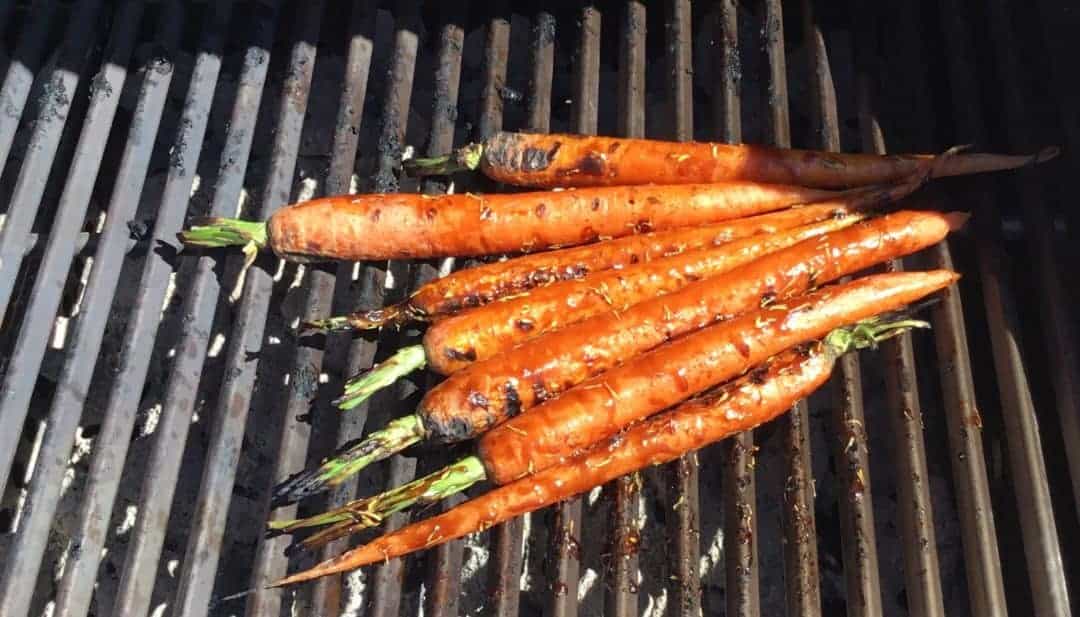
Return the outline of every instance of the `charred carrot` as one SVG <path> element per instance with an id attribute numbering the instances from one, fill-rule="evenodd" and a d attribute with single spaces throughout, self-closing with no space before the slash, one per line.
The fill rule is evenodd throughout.
<path id="1" fill-rule="evenodd" d="M 457 531 L 474 524 L 477 532 L 495 523 L 566 498 L 634 470 L 661 463 L 772 418 L 812 392 L 827 379 L 836 357 L 854 348 L 867 346 L 897 330 L 922 323 L 870 321 L 846 330 L 837 324 L 850 324 L 854 316 L 899 308 L 954 282 L 956 275 L 948 271 L 935 271 L 898 279 L 882 275 L 849 283 L 805 297 L 818 307 L 787 314 L 781 319 L 800 326 L 800 335 L 791 335 L 783 328 L 759 328 L 747 323 L 745 331 L 718 338 L 711 336 L 727 324 L 717 325 L 649 353 L 618 371 L 622 373 L 641 372 L 640 378 L 665 387 L 658 399 L 643 398 L 655 410 L 684 401 L 679 407 L 633 426 L 616 437 L 608 433 L 578 451 L 566 448 L 560 460 L 553 460 L 524 477 L 513 475 L 500 481 L 500 462 L 483 452 L 459 461 L 451 474 L 440 472 L 371 499 L 358 501 L 337 513 L 337 524 L 321 533 L 318 541 L 304 541 L 309 546 L 367 526 L 381 519 L 380 500 L 398 494 L 393 506 L 398 509 L 408 506 L 408 492 L 425 501 L 450 494 L 468 479 L 477 482 L 488 479 L 501 486 L 466 505 L 405 529 L 425 528 L 428 532 L 421 541 L 398 546 L 407 550 L 387 554 L 384 549 L 395 544 L 378 538 L 375 562 L 429 546 L 433 538 L 454 537 Z M 677 374 L 665 365 L 663 375 L 644 375 L 645 370 L 656 368 L 649 363 L 665 355 L 674 360 L 676 347 L 698 347 L 683 359 L 694 358 L 691 377 Z M 324 575 L 329 564 L 348 569 L 371 563 L 357 554 L 370 554 L 366 547 L 284 580 L 283 585 Z M 708 390 L 740 373 L 723 369 L 703 380 L 696 379 L 724 364 L 758 368 L 716 390 Z M 719 342 L 728 357 L 720 358 L 705 344 Z M 747 344 L 755 350 L 743 358 L 736 345 Z M 397 532 L 384 538 L 417 537 L 409 532 Z M 558 404 L 554 401 L 533 411 L 537 414 Z M 799 347 L 823 335 L 825 340 L 815 345 Z M 770 338 L 766 330 L 785 339 L 783 343 Z M 685 380 L 694 384 L 684 391 L 678 385 Z M 820 330 L 829 321 L 837 328 Z M 884 302 L 875 308 L 873 295 Z M 831 295 L 833 300 L 821 301 L 820 295 Z M 780 350 L 767 355 L 766 348 Z M 713 379 L 718 381 L 695 390 Z M 459 527 L 457 520 L 470 521 Z M 590 417 L 607 415 L 593 412 Z"/>
<path id="2" fill-rule="evenodd" d="M 835 192 L 792 186 L 767 185 L 753 182 L 729 182 L 725 183 L 660 186 L 601 187 L 554 192 L 478 195 L 468 193 L 432 196 L 419 194 L 380 194 L 336 196 L 299 203 L 279 209 L 267 222 L 219 218 L 200 219 L 178 236 L 185 245 L 211 247 L 242 245 L 248 253 L 269 248 L 280 258 L 294 261 L 415 259 L 451 256 L 471 256 L 533 251 L 592 242 L 601 239 L 720 222 L 835 197 Z"/>
<path id="3" fill-rule="evenodd" d="M 468 439 L 634 356 L 674 338 L 768 302 L 781 302 L 820 285 L 895 257 L 909 254 L 938 242 L 965 219 L 963 215 L 902 211 L 809 239 L 718 276 L 693 283 L 676 292 L 631 306 L 626 311 L 600 314 L 545 335 L 456 372 L 425 395 L 414 414 L 397 419 L 353 447 L 312 470 L 301 472 L 275 488 L 274 504 L 287 503 L 327 489 L 370 464 L 426 438 L 446 443 Z M 408 349 L 419 358 L 424 351 L 414 346 Z M 381 370 L 377 373 L 392 380 L 396 375 Z M 356 395 L 355 388 L 345 395 Z"/>
<path id="4" fill-rule="evenodd" d="M 850 206 L 838 198 L 764 214 L 693 228 L 684 228 L 623 237 L 586 245 L 519 256 L 506 260 L 460 270 L 425 284 L 404 302 L 381 308 L 322 319 L 305 324 L 309 328 L 335 330 L 370 329 L 416 321 L 433 321 L 469 309 L 553 283 L 581 278 L 596 272 L 636 265 L 698 249 L 716 246 L 755 235 L 772 233 L 832 218 L 840 218 L 859 209 L 876 205 L 879 188 Z"/>
<path id="5" fill-rule="evenodd" d="M 622 269 L 601 271 L 581 279 L 565 281 L 445 318 L 429 327 L 421 344 L 401 349 L 389 359 L 347 382 L 342 396 L 334 402 L 343 410 L 351 409 L 406 374 L 426 366 L 443 375 L 449 375 L 478 361 L 483 361 L 517 345 L 601 313 L 622 311 L 637 303 L 676 291 L 692 283 L 730 270 L 809 238 L 850 226 L 863 218 L 860 214 L 851 214 L 760 237 L 752 237 L 712 248 L 695 250 Z"/>
<path id="6" fill-rule="evenodd" d="M 412 175 L 444 174 L 462 170 L 477 170 L 499 182 L 526 187 L 587 187 L 621 185 L 695 183 L 740 180 L 830 188 L 884 184 L 907 176 L 933 155 L 887 155 L 837 153 L 775 148 L 755 145 L 695 142 L 669 142 L 656 140 L 560 134 L 539 134 L 499 132 L 480 143 L 470 144 L 446 157 L 404 161 L 405 170 Z M 1042 162 L 1058 156 L 1057 148 L 1047 148 L 1034 155 L 963 154 L 954 157 L 934 171 L 934 177 L 964 175 L 1010 169 Z"/>

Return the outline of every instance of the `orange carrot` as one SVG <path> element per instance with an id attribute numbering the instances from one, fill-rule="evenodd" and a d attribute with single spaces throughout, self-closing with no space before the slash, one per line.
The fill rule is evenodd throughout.
<path id="1" fill-rule="evenodd" d="M 278 256 L 292 261 L 413 259 L 452 256 L 469 256 L 535 251 L 654 231 L 696 226 L 749 216 L 834 197 L 837 193 L 818 189 L 745 182 L 728 183 L 609 187 L 551 192 L 481 195 L 376 194 L 322 198 L 280 208 L 266 223 L 222 218 L 201 219 L 179 236 L 184 245 L 211 247 L 242 245 L 249 253 L 268 248 Z"/>
<path id="2" fill-rule="evenodd" d="M 518 256 L 507 260 L 463 269 L 425 284 L 403 303 L 377 309 L 322 319 L 305 325 L 313 328 L 339 330 L 368 329 L 416 321 L 435 321 L 463 310 L 479 307 L 508 296 L 513 296 L 557 282 L 578 279 L 596 272 L 636 265 L 698 249 L 713 247 L 760 234 L 768 234 L 832 218 L 839 218 L 861 209 L 878 205 L 880 193 L 876 192 L 849 204 L 847 198 L 834 198 L 817 203 L 714 224 L 634 235 L 585 245 Z"/>
<path id="3" fill-rule="evenodd" d="M 560 134 L 539 134 L 498 132 L 481 143 L 471 144 L 449 156 L 405 161 L 405 170 L 414 175 L 442 174 L 465 169 L 477 169 L 497 182 L 529 187 L 591 187 L 598 186 L 716 182 L 738 180 L 830 188 L 861 186 L 886 183 L 909 176 L 932 155 L 889 155 L 837 153 L 776 148 L 754 145 L 696 142 L 669 142 L 656 140 Z M 1011 169 L 1048 160 L 1058 155 L 1057 148 L 1048 148 L 1034 155 L 1018 156 L 987 154 L 963 154 L 954 156 L 934 171 L 934 177 L 953 176 Z"/>
<path id="4" fill-rule="evenodd" d="M 276 582 L 273 587 L 297 583 L 383 561 L 437 545 L 568 498 L 637 469 L 670 461 L 685 453 L 775 417 L 826 382 L 837 357 L 855 347 L 868 346 L 898 324 L 863 324 L 851 330 L 835 330 L 879 312 L 897 309 L 953 283 L 959 275 L 942 271 L 878 274 L 801 298 L 801 307 L 771 311 L 778 321 L 762 325 L 760 313 L 714 326 L 649 353 L 615 371 L 651 386 L 639 398 L 656 411 L 694 396 L 779 353 L 830 333 L 822 343 L 788 352 L 725 387 L 637 425 L 605 442 L 616 431 L 608 431 L 576 453 L 572 443 L 562 449 L 562 454 L 528 476 L 502 474 L 502 462 L 489 457 L 508 454 L 507 450 L 481 452 L 457 464 L 482 480 L 485 476 L 502 486 L 446 512 L 379 538 L 368 544 Z M 552 433 L 533 435 L 542 448 L 550 435 L 569 433 L 600 417 L 600 425 L 621 408 L 609 397 L 631 393 L 617 390 L 608 397 L 595 397 L 585 415 L 564 425 L 552 426 Z M 427 500 L 440 489 L 421 479 Z M 608 390 L 586 384 L 570 392 Z M 614 388 L 631 385 L 624 382 L 603 382 Z M 347 530 L 351 524 L 347 518 L 341 522 Z"/>
<path id="5" fill-rule="evenodd" d="M 800 242 L 730 271 L 689 285 L 672 293 L 635 304 L 624 311 L 611 311 L 596 315 L 471 364 L 428 391 L 413 414 L 399 418 L 315 469 L 301 472 L 275 488 L 275 504 L 287 503 L 327 489 L 367 466 L 424 439 L 451 443 L 471 438 L 639 354 L 672 339 L 769 302 L 782 302 L 821 284 L 932 245 L 965 220 L 964 215 L 902 211 Z M 369 393 L 424 364 L 428 358 L 423 345 L 401 349 L 398 355 L 347 386 L 342 405 L 348 406 Z"/>

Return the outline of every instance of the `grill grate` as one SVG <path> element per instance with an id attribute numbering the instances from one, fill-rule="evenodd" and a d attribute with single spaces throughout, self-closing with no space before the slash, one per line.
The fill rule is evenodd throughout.
<path id="1" fill-rule="evenodd" d="M 957 142 L 1017 152 L 1064 140 L 1075 148 L 1076 113 L 1058 52 L 1044 75 L 1039 54 L 1068 47 L 1058 22 L 1070 16 L 1065 2 L 1041 0 L 1037 12 L 995 0 L 978 12 L 958 0 L 897 8 L 772 0 L 751 3 L 630 0 L 522 8 L 507 2 L 397 3 L 337 2 L 40 1 L 0 5 L 4 41 L 0 167 L 0 365 L 0 507 L 12 532 L 0 536 L 0 615 L 147 614 L 163 606 L 174 615 L 369 614 L 643 614 L 818 615 L 1071 614 L 1067 580 L 1076 574 L 1080 507 L 1080 409 L 1071 290 L 1062 271 L 1076 220 L 1052 189 L 1075 156 L 1041 170 L 940 184 L 916 198 L 929 206 L 975 209 L 972 231 L 889 268 L 957 267 L 968 276 L 932 310 L 933 336 L 901 337 L 862 361 L 848 356 L 832 386 L 777 422 L 666 466 L 615 481 L 603 490 L 419 555 L 285 592 L 267 589 L 219 605 L 211 600 L 274 579 L 315 559 L 283 557 L 286 538 L 262 540 L 258 528 L 267 516 L 290 519 L 404 482 L 458 456 L 460 448 L 395 457 L 312 503 L 269 511 L 269 486 L 412 407 L 431 378 L 400 383 L 349 414 L 335 414 L 329 404 L 346 378 L 419 338 L 415 328 L 363 336 L 295 337 L 294 320 L 392 302 L 461 262 L 284 266 L 264 257 L 238 282 L 239 256 L 213 252 L 178 255 L 175 234 L 192 213 L 263 218 L 293 200 L 354 191 L 486 191 L 500 188 L 481 178 L 399 179 L 398 162 L 407 143 L 433 157 L 504 128 L 769 143 L 835 150 L 938 150 Z M 316 557 L 338 555 L 356 539 L 342 539 Z"/>

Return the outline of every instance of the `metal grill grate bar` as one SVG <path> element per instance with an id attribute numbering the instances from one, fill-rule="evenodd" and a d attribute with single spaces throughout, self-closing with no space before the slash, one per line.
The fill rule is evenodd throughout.
<path id="1" fill-rule="evenodd" d="M 219 260 L 209 255 L 199 256 L 194 279 L 185 297 L 182 312 L 183 332 L 176 346 L 176 353 L 165 392 L 162 411 L 141 492 L 139 512 L 133 529 L 115 610 L 122 614 L 144 614 L 149 606 L 180 467 L 181 457 L 190 427 L 213 318 L 221 286 L 218 269 Z M 269 55 L 276 25 L 277 3 L 268 11 L 255 12 L 251 25 L 253 41 L 247 48 L 214 190 L 211 215 L 228 216 L 233 214 L 239 201 L 254 132 L 254 127 L 268 69 Z"/>
<path id="2" fill-rule="evenodd" d="M 35 78 L 35 74 L 39 69 L 50 26 L 58 7 L 56 0 L 39 0 L 30 11 L 30 22 L 24 25 L 22 35 L 12 59 L 8 65 L 0 95 L 5 105 L 5 113 L 0 116 L 0 172 L 7 163 L 13 141 Z M 5 17 L 9 11 L 3 10 Z"/>
<path id="3" fill-rule="evenodd" d="M 979 276 L 986 310 L 1008 448 L 1009 461 L 1012 475 L 1033 603 L 1037 614 L 1067 616 L 1070 612 L 1059 543 L 1052 510 L 1041 442 L 1036 422 L 1034 406 L 1026 371 L 1017 341 L 1019 326 L 1011 284 L 1007 274 L 995 264 L 1002 263 L 1000 233 L 996 223 L 1001 218 L 995 199 L 982 187 L 973 194 L 980 216 L 975 221 Z M 961 136 L 977 143 L 985 143 L 985 126 L 980 105 L 967 23 L 955 2 L 951 0 L 942 4 L 941 9 L 956 122 Z"/>
<path id="4" fill-rule="evenodd" d="M 225 379 L 220 391 L 198 499 L 181 572 L 173 614 L 191 616 L 206 614 L 214 584 L 227 514 L 242 445 L 246 419 L 251 405 L 260 355 L 274 353 L 275 349 L 263 342 L 273 283 L 270 259 L 257 263 L 246 273 L 243 292 L 233 326 L 240 329 L 240 335 L 231 338 L 225 364 Z M 279 118 L 275 127 L 269 174 L 256 210 L 250 216 L 258 220 L 266 220 L 278 209 L 290 201 L 300 138 L 310 89 L 323 10 L 323 2 L 307 2 L 301 14 L 282 89 Z M 280 7 L 267 5 L 267 10 L 276 12 Z"/>
<path id="5" fill-rule="evenodd" d="M 637 554 L 640 537 L 638 528 L 638 495 L 642 478 L 640 472 L 614 480 L 604 488 L 613 502 L 612 507 L 610 537 L 607 550 L 608 568 L 604 600 L 606 614 L 618 617 L 627 617 L 638 614 L 637 574 L 638 570 Z M 644 137 L 646 128 L 645 113 L 646 31 L 646 6 L 638 0 L 630 0 L 624 4 L 620 25 L 618 81 L 618 134 L 630 137 Z"/>
<path id="6" fill-rule="evenodd" d="M 128 447 L 151 354 L 151 346 L 144 343 L 152 339 L 159 323 L 161 306 L 172 267 L 166 252 L 153 250 L 147 255 L 139 287 L 139 293 L 120 355 L 120 361 L 105 412 L 104 424 L 97 438 L 98 447 L 88 477 L 84 500 L 79 516 L 79 527 L 72 541 L 83 549 L 70 556 L 58 591 L 57 615 L 82 617 L 88 612 L 99 562 Z M 231 2 L 218 2 L 208 18 L 201 53 L 194 68 L 174 151 L 152 237 L 155 246 L 176 247 L 175 234 L 181 225 L 207 125 L 210 104 L 220 68 L 220 53 L 231 9 Z M 80 333 L 91 330 L 85 319 L 79 329 Z"/>
<path id="7" fill-rule="evenodd" d="M 20 563 L 19 568 L 10 567 L 0 588 L 0 613 L 20 614 L 28 611 L 33 587 L 20 583 L 20 576 L 39 569 L 60 497 L 62 481 L 82 414 L 72 412 L 82 409 L 89 388 L 111 302 L 126 250 L 123 239 L 141 193 L 153 140 L 129 141 L 120 165 L 106 223 L 94 257 L 94 264 L 66 365 L 62 371 L 51 407 L 23 517 L 9 563 Z M 56 315 L 63 287 L 54 283 L 65 278 L 74 254 L 73 239 L 82 225 L 123 84 L 143 7 L 141 2 L 128 2 L 121 8 L 98 76 L 75 156 L 26 314 L 42 316 Z M 26 364 L 8 370 L 8 388 L 32 392 L 36 373 L 49 338 L 52 320 L 41 318 L 26 320 L 13 357 Z M 156 57 L 148 60 L 137 113 L 131 130 L 155 135 L 173 70 L 167 58 Z M 162 21 L 161 39 L 166 49 L 174 49 L 178 36 L 175 2 Z M 4 398 L 8 404 L 19 404 L 11 398 Z"/>
<path id="8" fill-rule="evenodd" d="M 0 323 L 6 314 L 24 253 L 23 249 L 30 229 L 40 208 L 46 185 L 75 96 L 94 28 L 87 26 L 97 21 L 101 0 L 85 0 L 73 13 L 53 71 L 42 88 L 37 117 L 34 123 L 31 140 L 21 165 L 3 229 L 0 233 Z M 18 435 L 23 422 L 11 407 L 0 402 L 3 407 L 0 416 L 6 426 L 12 427 L 11 435 Z M 9 363 L 33 376 L 40 360 L 36 362 L 30 357 Z M 0 462 L 0 491 L 4 487 L 9 462 Z M 12 396 L 19 400 L 17 389 L 8 389 Z M 0 160 L 5 160 L 7 153 L 0 151 Z M 15 67 L 20 63 L 16 60 L 10 66 Z M 15 85 L 24 84 L 20 79 Z M 27 376 L 24 381 L 33 382 Z"/>

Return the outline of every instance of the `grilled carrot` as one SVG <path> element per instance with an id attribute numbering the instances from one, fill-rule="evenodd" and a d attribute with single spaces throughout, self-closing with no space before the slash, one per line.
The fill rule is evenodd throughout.
<path id="1" fill-rule="evenodd" d="M 643 263 L 693 250 L 716 246 L 755 235 L 772 233 L 832 218 L 840 218 L 861 208 L 875 205 L 874 195 L 849 205 L 836 198 L 817 203 L 709 225 L 629 236 L 586 245 L 519 256 L 503 261 L 463 269 L 425 284 L 404 302 L 382 308 L 326 318 L 304 324 L 310 328 L 334 330 L 370 329 L 416 321 L 432 321 L 509 296 L 521 294 L 535 288 L 562 281 L 577 279 L 596 272 Z"/>
<path id="2" fill-rule="evenodd" d="M 538 338 L 458 371 L 427 393 L 414 414 L 396 419 L 352 448 L 315 469 L 300 473 L 275 488 L 274 503 L 287 503 L 327 489 L 369 464 L 426 438 L 446 443 L 468 439 L 638 354 L 674 338 L 771 301 L 781 301 L 804 293 L 807 289 L 934 244 L 965 219 L 962 215 L 902 211 L 809 239 L 718 276 L 693 283 L 673 293 L 637 304 L 624 311 L 600 314 Z M 420 346 L 406 348 L 414 357 L 402 360 L 403 366 L 424 356 Z M 397 377 L 388 371 L 378 371 L 388 378 Z"/>
<path id="3" fill-rule="evenodd" d="M 811 224 L 759 238 L 752 237 L 718 247 L 693 251 L 620 270 L 605 271 L 577 280 L 563 282 L 540 289 L 520 297 L 490 304 L 446 319 L 432 325 L 425 334 L 423 343 L 430 368 L 439 374 L 450 375 L 477 361 L 484 360 L 516 345 L 598 314 L 625 310 L 632 305 L 676 291 L 694 282 L 718 275 L 810 238 L 855 224 L 862 216 L 851 215 Z"/>
<path id="4" fill-rule="evenodd" d="M 830 188 L 884 184 L 907 176 L 933 155 L 887 155 L 837 153 L 775 148 L 753 145 L 698 142 L 668 142 L 655 140 L 577 135 L 498 132 L 481 143 L 471 144 L 446 157 L 406 160 L 403 167 L 412 175 L 443 174 L 461 170 L 477 170 L 499 182 L 526 187 L 587 187 L 621 185 L 695 183 L 740 180 Z M 964 175 L 1011 169 L 1048 160 L 1059 154 L 1057 148 L 1047 148 L 1034 155 L 1018 156 L 987 154 L 966 154 L 953 157 L 933 172 L 935 177 Z"/>
<path id="5" fill-rule="evenodd" d="M 185 245 L 212 247 L 242 245 L 249 253 L 268 248 L 281 258 L 294 261 L 412 259 L 451 256 L 473 256 L 537 250 L 588 243 L 600 239 L 714 223 L 832 198 L 837 193 L 818 189 L 745 182 L 724 183 L 590 188 L 555 192 L 479 195 L 467 193 L 435 196 L 418 194 L 377 194 L 321 198 L 284 207 L 265 222 L 220 218 L 201 219 L 178 236 Z"/>
<path id="6" fill-rule="evenodd" d="M 849 283 L 806 297 L 819 307 L 781 318 L 804 329 L 802 335 L 790 335 L 782 328 L 772 328 L 788 345 L 769 339 L 762 329 L 731 335 L 724 347 L 734 359 L 718 359 L 705 342 L 723 323 L 649 353 L 620 371 L 641 370 L 642 378 L 663 387 L 662 396 L 647 403 L 657 409 L 686 400 L 675 409 L 642 422 L 613 437 L 611 432 L 576 452 L 567 448 L 562 457 L 524 477 L 516 477 L 500 482 L 493 467 L 498 464 L 483 453 L 465 458 L 455 465 L 456 473 L 428 476 L 386 494 L 358 502 L 337 513 L 336 524 L 322 533 L 319 543 L 370 525 L 386 514 L 371 508 L 380 499 L 400 492 L 395 508 L 407 507 L 406 489 L 415 489 L 416 502 L 444 497 L 468 482 L 488 479 L 502 486 L 445 513 L 394 532 L 307 571 L 282 579 L 277 585 L 290 584 L 392 558 L 488 527 L 523 513 L 549 505 L 651 464 L 659 464 L 771 419 L 826 382 L 837 357 L 854 348 L 866 347 L 905 327 L 926 325 L 919 322 L 869 321 L 850 328 L 819 329 L 827 322 L 842 324 L 882 309 L 892 310 L 951 284 L 958 276 L 946 270 L 927 273 L 905 273 L 904 280 L 881 275 Z M 651 361 L 679 346 L 700 346 L 692 355 L 697 361 L 685 372 L 704 375 L 723 364 L 742 363 L 759 367 L 725 386 L 710 385 L 696 391 L 697 380 L 664 368 L 664 374 L 643 376 Z M 731 344 L 736 340 L 756 349 L 744 358 Z M 723 383 L 726 369 L 700 382 Z M 779 357 L 761 356 L 766 348 L 778 349 Z M 693 379 L 695 386 L 683 391 L 678 384 Z M 832 294 L 832 301 L 819 302 L 821 294 Z M 817 344 L 804 344 L 822 336 L 826 338 Z M 816 312 L 823 314 L 807 319 L 803 316 Z"/>
<path id="7" fill-rule="evenodd" d="M 344 394 L 335 402 L 343 410 L 351 409 L 407 373 L 427 366 L 439 374 L 449 375 L 475 362 L 488 359 L 519 344 L 601 313 L 624 310 L 634 304 L 676 291 L 692 283 L 730 270 L 809 238 L 850 226 L 865 217 L 860 214 L 849 214 L 761 237 L 752 237 L 711 248 L 695 250 L 622 269 L 601 271 L 581 279 L 565 281 L 442 319 L 427 329 L 422 344 L 401 349 L 392 357 L 346 383 Z"/>

